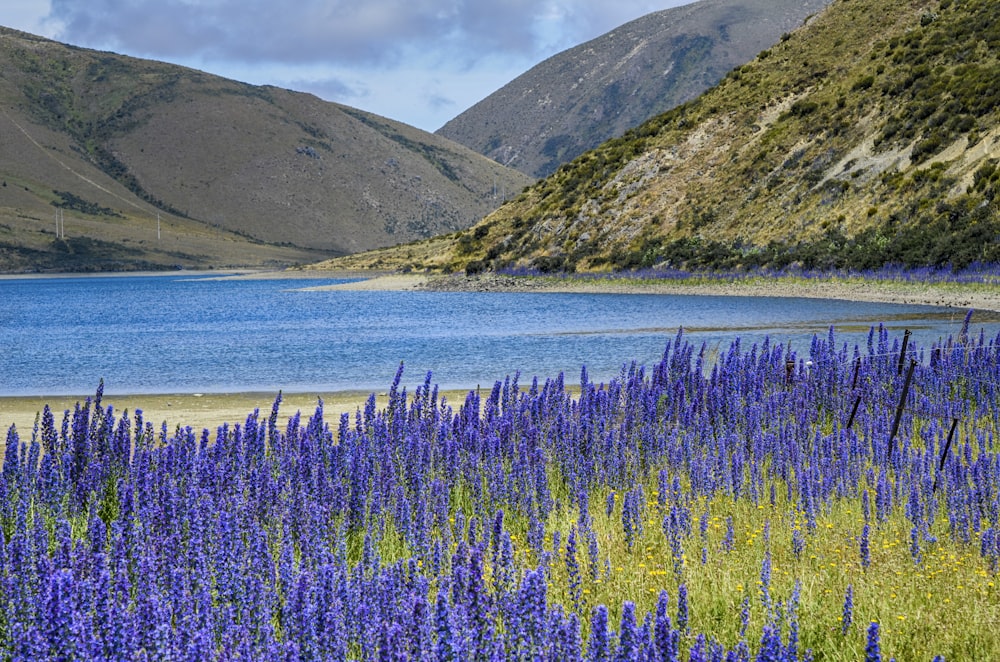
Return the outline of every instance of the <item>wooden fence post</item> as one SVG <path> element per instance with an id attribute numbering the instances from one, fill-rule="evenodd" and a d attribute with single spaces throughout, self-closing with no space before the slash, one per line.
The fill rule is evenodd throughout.
<path id="1" fill-rule="evenodd" d="M 936 473 L 932 491 L 936 492 L 938 485 L 940 473 L 943 469 L 953 438 L 954 433 L 958 423 L 958 418 L 953 418 L 953 422 L 950 429 L 945 446 L 942 452 L 942 455 L 940 460 L 938 472 Z"/>
<path id="2" fill-rule="evenodd" d="M 858 395 L 853 405 L 847 424 L 846 429 L 850 430 L 851 428 L 862 397 Z"/>
<path id="3" fill-rule="evenodd" d="M 895 416 L 890 434 L 889 441 L 887 460 L 891 460 L 894 442 L 894 438 L 898 430 L 899 423 L 903 412 L 905 403 L 910 386 L 912 377 L 917 361 L 912 359 L 909 367 L 900 399 Z"/>
<path id="4" fill-rule="evenodd" d="M 904 334 L 901 351 L 898 361 L 897 372 L 897 376 L 902 373 L 903 366 L 908 345 L 909 339 L 911 333 L 909 329 L 904 330 Z"/>

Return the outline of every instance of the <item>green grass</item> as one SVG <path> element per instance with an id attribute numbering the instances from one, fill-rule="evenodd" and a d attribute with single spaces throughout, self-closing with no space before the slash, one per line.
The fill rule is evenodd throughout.
<path id="1" fill-rule="evenodd" d="M 585 538 L 576 541 L 581 585 L 583 637 L 588 637 L 589 615 L 599 603 L 608 606 L 610 623 L 618 624 L 623 601 L 634 601 L 640 618 L 646 611 L 654 612 L 660 591 L 667 591 L 674 611 L 681 582 L 689 588 L 690 632 L 706 633 L 730 648 L 740 642 L 740 614 L 745 599 L 751 608 L 746 638 L 754 651 L 767 621 L 761 586 L 761 570 L 769 552 L 772 570 L 770 596 L 776 614 L 782 614 L 797 583 L 799 587 L 798 614 L 800 650 L 812 649 L 816 660 L 852 661 L 863 657 L 868 623 L 880 622 L 883 654 L 901 660 L 929 660 L 938 653 L 948 660 L 987 660 L 1000 649 L 1000 629 L 995 627 L 1000 605 L 997 573 L 978 554 L 978 534 L 968 543 L 951 539 L 943 503 L 928 531 L 938 540 L 921 542 L 921 562 L 915 563 L 910 551 L 910 524 L 899 505 L 882 525 L 871 523 L 869 567 L 862 568 L 859 541 L 864 524 L 861 494 L 841 498 L 819 515 L 811 531 L 796 503 L 788 503 L 785 484 L 775 483 L 775 502 L 770 502 L 770 481 L 766 479 L 759 503 L 722 497 L 692 502 L 692 536 L 685 538 L 683 564 L 677 573 L 671 548 L 662 528 L 663 511 L 657 506 L 656 480 L 643 485 L 647 499 L 642 534 L 629 549 L 621 520 L 621 493 L 610 516 L 605 511 L 606 491 L 592 493 L 590 511 L 600 551 L 594 580 Z M 548 599 L 569 611 L 574 608 L 566 562 L 566 542 L 579 510 L 564 506 L 553 512 L 545 523 L 545 548 L 550 569 Z M 521 570 L 546 562 L 532 551 L 528 542 L 528 522 L 523 516 L 507 516 L 504 522 L 514 544 L 514 559 Z M 385 529 L 379 549 L 383 564 L 409 559 L 411 552 L 390 523 Z M 848 584 L 853 587 L 854 607 L 853 623 L 842 632 L 842 611 Z M 795 526 L 803 533 L 806 545 L 799 555 L 794 554 L 792 536 Z M 728 551 L 723 546 L 728 516 L 734 521 L 734 543 Z M 350 558 L 360 561 L 363 533 L 352 540 Z M 494 570 L 486 554 L 483 578 L 491 586 Z M 708 528 L 703 538 L 698 531 L 700 516 L 708 512 Z M 472 505 L 459 497 L 453 504 L 453 513 Z M 479 523 L 479 534 L 489 536 L 491 519 Z M 556 531 L 562 543 L 556 553 L 551 545 Z M 696 643 L 693 633 L 683 640 L 685 649 Z"/>

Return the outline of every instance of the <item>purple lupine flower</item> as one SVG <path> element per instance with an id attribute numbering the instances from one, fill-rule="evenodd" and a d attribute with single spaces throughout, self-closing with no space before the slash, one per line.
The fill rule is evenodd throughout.
<path id="1" fill-rule="evenodd" d="M 867 569 L 870 565 L 871 561 L 870 554 L 870 543 L 869 539 L 870 533 L 870 527 L 867 522 L 863 527 L 859 543 L 860 553 L 860 561 L 863 569 Z"/>
<path id="2" fill-rule="evenodd" d="M 309 572 L 300 572 L 294 584 L 286 601 L 286 607 L 282 618 L 290 641 L 294 641 L 299 646 L 300 654 L 306 657 L 314 657 L 317 652 L 317 611 L 314 595 L 312 578 Z"/>
<path id="3" fill-rule="evenodd" d="M 592 522 L 591 516 L 589 510 L 589 494 L 586 489 L 580 489 L 577 494 L 577 503 L 579 511 L 577 523 L 577 528 L 581 533 L 590 530 Z"/>
<path id="4" fill-rule="evenodd" d="M 591 625 L 590 636 L 588 642 L 586 658 L 588 662 L 609 662 L 611 659 L 611 654 L 608 633 L 608 612 L 606 607 L 602 604 L 597 606 L 594 611 L 591 621 Z"/>
<path id="5" fill-rule="evenodd" d="M 661 469 L 658 474 L 658 482 L 657 505 L 662 515 L 666 509 L 669 486 L 669 475 L 667 469 Z"/>
<path id="6" fill-rule="evenodd" d="M 560 644 L 557 657 L 552 658 L 553 662 L 557 659 L 566 662 L 582 662 L 581 635 L 581 629 L 579 619 L 576 613 L 571 613 L 568 619 L 563 622 L 559 631 L 559 640 Z"/>
<path id="7" fill-rule="evenodd" d="M 669 606 L 669 598 L 666 591 L 661 590 L 657 602 L 653 636 L 657 659 L 669 662 L 679 662 L 679 633 L 672 628 L 671 620 L 668 614 Z"/>
<path id="8" fill-rule="evenodd" d="M 731 516 L 727 516 L 726 521 L 726 533 L 725 533 L 721 544 L 723 549 L 727 552 L 732 551 L 735 541 L 735 537 L 733 520 Z"/>
<path id="9" fill-rule="evenodd" d="M 428 606 L 423 595 L 414 595 L 410 618 L 407 624 L 405 639 L 409 642 L 409 660 L 420 660 L 427 659 L 430 654 L 432 645 L 431 636 L 431 620 Z"/>
<path id="10" fill-rule="evenodd" d="M 707 639 L 704 634 L 699 634 L 696 639 L 689 652 L 689 662 L 710 662 Z"/>
<path id="11" fill-rule="evenodd" d="M 467 539 L 469 547 L 474 547 L 478 546 L 479 532 L 480 528 L 479 523 L 479 519 L 474 515 L 469 517 Z"/>
<path id="12" fill-rule="evenodd" d="M 493 638 L 492 617 L 488 594 L 485 589 L 483 577 L 482 560 L 478 547 L 473 547 L 470 554 L 467 598 L 466 603 L 468 611 L 469 627 L 472 634 L 472 654 L 477 657 L 489 649 Z"/>
<path id="13" fill-rule="evenodd" d="M 455 637 L 452 626 L 450 608 L 448 601 L 448 590 L 447 579 L 445 579 L 438 591 L 435 606 L 434 625 L 436 636 L 435 653 L 438 660 L 458 659 Z"/>
<path id="14" fill-rule="evenodd" d="M 404 638 L 401 626 L 397 623 L 386 621 L 382 621 L 379 630 L 378 642 L 379 660 L 389 661 L 407 659 L 407 652 L 404 647 Z M 302 658 L 301 652 L 297 650 L 295 654 L 288 657 L 288 659 L 297 660 Z"/>
<path id="15" fill-rule="evenodd" d="M 677 629 L 682 632 L 687 632 L 689 619 L 688 594 L 686 583 L 681 583 L 678 588 L 677 623 Z"/>
<path id="16" fill-rule="evenodd" d="M 631 551 L 634 544 L 634 539 L 637 532 L 636 523 L 634 519 L 634 509 L 633 507 L 634 495 L 631 491 L 626 493 L 623 501 L 621 518 L 626 542 L 628 550 Z"/>
<path id="17" fill-rule="evenodd" d="M 579 566 L 577 559 L 576 530 L 575 526 L 571 526 L 567 541 L 565 556 L 570 595 L 573 606 L 575 612 L 581 612 L 581 601 L 582 595 L 581 578 Z"/>
<path id="18" fill-rule="evenodd" d="M 806 540 L 801 527 L 796 524 L 792 531 L 792 551 L 796 558 L 799 559 L 806 546 Z"/>
<path id="19" fill-rule="evenodd" d="M 852 623 L 854 606 L 853 595 L 853 584 L 848 584 L 845 595 L 842 613 L 841 628 L 842 634 L 846 635 Z"/>
<path id="20" fill-rule="evenodd" d="M 877 520 L 881 522 L 885 521 L 889 516 L 892 506 L 892 489 L 886 477 L 886 472 L 880 472 L 878 481 L 876 484 L 876 496 L 875 507 Z"/>
<path id="21" fill-rule="evenodd" d="M 701 561 L 702 565 L 707 564 L 708 546 L 708 530 L 710 518 L 710 513 L 708 509 L 706 509 L 699 519 L 699 534 L 702 541 L 702 546 Z"/>
<path id="22" fill-rule="evenodd" d="M 544 550 L 544 524 L 533 512 L 529 521 L 528 534 L 528 541 L 531 548 L 538 557 L 541 557 Z"/>
<path id="23" fill-rule="evenodd" d="M 735 648 L 726 655 L 725 662 L 750 662 L 751 658 L 750 650 L 747 642 L 741 639 L 737 644 Z"/>
<path id="24" fill-rule="evenodd" d="M 655 644 L 653 640 L 654 620 L 653 614 L 647 611 L 644 616 L 642 624 L 638 629 L 638 643 L 636 660 L 644 661 L 652 661 L 655 657 L 656 653 Z"/>
<path id="25" fill-rule="evenodd" d="M 639 639 L 635 614 L 635 606 L 633 602 L 629 601 L 624 601 L 622 609 L 622 613 L 619 634 L 619 643 L 617 652 L 615 656 L 616 661 L 620 660 L 624 662 L 637 659 L 639 651 Z"/>
<path id="26" fill-rule="evenodd" d="M 771 614 L 772 604 L 770 592 L 771 572 L 771 557 L 769 549 L 765 554 L 760 575 L 760 595 L 763 608 L 764 607 L 765 613 Z"/>
<path id="27" fill-rule="evenodd" d="M 783 662 L 784 659 L 780 632 L 777 627 L 770 625 L 765 625 L 763 629 L 759 650 L 757 658 L 757 662 Z"/>
<path id="28" fill-rule="evenodd" d="M 499 549 L 501 534 L 504 530 L 503 526 L 504 520 L 504 513 L 502 509 L 498 509 L 495 515 L 491 534 L 490 545 L 495 559 Z"/>
<path id="29" fill-rule="evenodd" d="M 797 620 L 792 620 L 789 624 L 789 629 L 788 642 L 785 648 L 783 656 L 781 659 L 782 662 L 798 662 L 799 658 L 798 648 L 799 642 L 799 625 Z"/>
<path id="30" fill-rule="evenodd" d="M 682 507 L 675 504 L 671 506 L 669 514 L 665 516 L 662 524 L 665 535 L 669 541 L 674 572 L 679 581 L 682 575 L 685 560 L 683 544 L 684 526 L 684 511 Z"/>
<path id="31" fill-rule="evenodd" d="M 538 656 L 543 644 L 546 633 L 545 627 L 547 610 L 546 597 L 547 588 L 545 574 L 540 570 L 529 570 L 523 578 L 515 602 L 516 636 L 521 655 L 528 658 L 534 658 Z"/>
<path id="32" fill-rule="evenodd" d="M 501 535 L 500 549 L 494 562 L 493 573 L 493 582 L 495 595 L 501 596 L 509 592 L 513 589 L 516 570 L 514 563 L 514 553 L 513 544 L 509 532 L 504 530 Z"/>
<path id="33" fill-rule="evenodd" d="M 48 650 L 47 659 L 69 660 L 77 658 L 79 646 L 84 643 L 76 640 L 73 630 L 76 594 L 72 572 L 65 568 L 56 571 L 49 579 L 45 597 L 44 622 L 44 635 Z"/>
<path id="34" fill-rule="evenodd" d="M 865 662 L 881 662 L 880 640 L 879 633 L 879 624 L 872 621 L 867 631 L 867 641 L 865 651 Z"/>
<path id="35" fill-rule="evenodd" d="M 921 527 L 923 519 L 923 509 L 921 505 L 921 501 L 917 481 L 910 482 L 910 488 L 907 501 L 905 508 L 905 515 L 913 521 L 914 526 Z"/>
<path id="36" fill-rule="evenodd" d="M 992 572 L 996 572 L 998 564 L 998 536 L 996 530 L 992 527 L 985 529 L 982 535 L 980 545 L 980 553 L 983 558 L 988 560 Z"/>
<path id="37" fill-rule="evenodd" d="M 596 581 L 599 577 L 600 570 L 599 561 L 599 547 L 596 533 L 591 529 L 587 529 L 588 549 L 587 547 L 590 577 L 592 581 Z"/>
<path id="38" fill-rule="evenodd" d="M 465 529 L 465 515 L 463 510 L 459 509 L 454 516 L 454 527 L 453 538 L 456 540 L 462 540 L 464 543 Z"/>
<path id="39" fill-rule="evenodd" d="M 670 595 L 664 590 L 660 588 L 660 592 L 656 599 L 656 606 L 653 624 L 653 640 L 657 647 L 661 649 L 660 643 L 662 637 L 665 644 L 666 637 L 670 632 Z"/>
<path id="40" fill-rule="evenodd" d="M 739 632 L 739 636 L 741 640 L 745 640 L 746 633 L 751 619 L 751 601 L 749 595 L 744 595 L 741 605 L 741 611 L 740 616 L 741 624 Z"/>
<path id="41" fill-rule="evenodd" d="M 8 485 L 12 486 L 16 480 L 19 473 L 19 453 L 21 446 L 15 425 L 11 425 L 7 433 L 2 473 L 3 482 Z"/>

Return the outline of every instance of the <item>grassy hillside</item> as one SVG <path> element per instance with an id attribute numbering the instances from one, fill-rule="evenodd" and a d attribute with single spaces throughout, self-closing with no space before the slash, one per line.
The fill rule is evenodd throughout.
<path id="1" fill-rule="evenodd" d="M 827 10 L 746 65 L 733 70 L 720 84 L 696 100 L 657 117 L 567 164 L 470 230 L 405 249 L 355 257 L 353 264 L 410 265 L 448 270 L 522 265 L 545 270 L 607 270 L 666 264 L 691 267 L 787 266 L 864 268 L 885 263 L 964 266 L 973 261 L 1000 261 L 1000 227 L 995 196 L 1000 179 L 1000 85 L 1000 4 L 986 0 L 837 0 Z"/>
<path id="2" fill-rule="evenodd" d="M 437 133 L 535 177 L 549 176 L 562 164 L 650 118 L 695 97 L 720 81 L 735 66 L 742 65 L 823 8 L 830 0 L 700 0 L 693 3 L 648 14 L 588 42 L 562 52 L 542 62 L 446 124 Z"/>
<path id="3" fill-rule="evenodd" d="M 500 203 L 495 190 L 520 191 L 529 179 L 450 141 L 389 120 L 300 93 L 243 84 L 185 68 L 73 47 L 0 27 L 0 178 L 7 186 L 0 186 L 0 271 L 39 268 L 124 268 L 129 264 L 203 266 L 296 262 L 408 241 L 470 226 Z M 67 243 L 56 237 L 54 216 L 59 208 L 64 214 Z M 160 239 L 156 240 L 156 216 L 161 218 Z"/>

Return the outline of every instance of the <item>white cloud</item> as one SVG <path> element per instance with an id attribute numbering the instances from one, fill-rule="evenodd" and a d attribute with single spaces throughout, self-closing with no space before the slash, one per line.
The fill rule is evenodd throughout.
<path id="1" fill-rule="evenodd" d="M 8 0 L 13 26 L 74 44 L 183 64 L 247 82 L 300 89 L 432 130 L 546 57 L 652 11 L 682 4 L 690 0 L 621 0 L 611 3 L 601 0 L 313 0 L 284 3 L 256 0 Z"/>
<path id="2" fill-rule="evenodd" d="M 48 0 L 5 0 L 3 9 L 0 13 L 0 24 L 37 35 L 51 36 L 57 32 L 59 27 L 55 22 L 49 19 L 51 8 Z"/>

